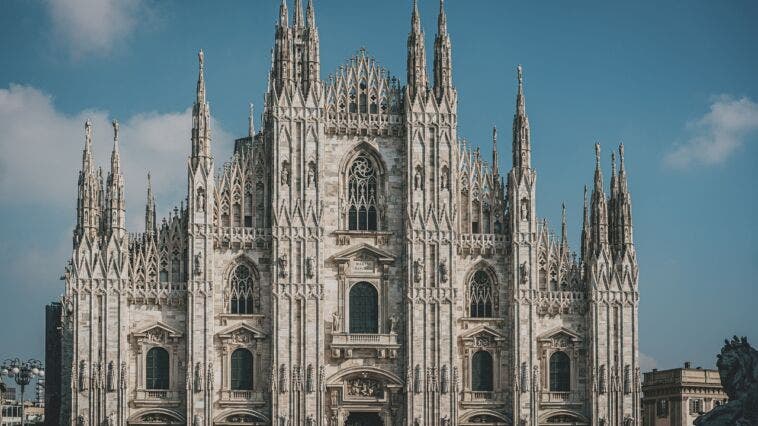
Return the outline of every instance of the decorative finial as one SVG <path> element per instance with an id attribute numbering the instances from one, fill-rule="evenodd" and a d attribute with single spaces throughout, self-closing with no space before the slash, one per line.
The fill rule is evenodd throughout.
<path id="1" fill-rule="evenodd" d="M 599 167 L 600 165 L 600 156 L 601 148 L 599 142 L 596 142 L 595 146 L 596 162 L 596 166 Z"/>
<path id="2" fill-rule="evenodd" d="M 518 64 L 517 69 L 518 80 L 519 84 L 522 84 L 523 82 L 523 72 L 522 65 L 520 64 Z"/>
<path id="3" fill-rule="evenodd" d="M 119 124 L 118 120 L 114 119 L 112 122 L 112 124 L 114 131 L 114 141 L 117 141 L 119 136 Z"/>
<path id="4" fill-rule="evenodd" d="M 615 175 L 616 173 L 616 159 L 615 152 L 612 151 L 611 153 L 612 167 L 612 175 Z"/>
<path id="5" fill-rule="evenodd" d="M 199 67 L 202 69 L 204 66 L 204 54 L 202 49 L 200 49 L 198 55 L 199 63 Z"/>
<path id="6" fill-rule="evenodd" d="M 248 136 L 252 137 L 255 133 L 255 126 L 254 109 L 253 104 L 254 103 L 250 102 L 250 117 L 248 117 L 248 126 L 247 133 L 248 131 Z"/>
<path id="7" fill-rule="evenodd" d="M 619 146 L 619 154 L 620 164 L 620 168 L 623 172 L 624 168 L 624 145 L 622 141 Z"/>
<path id="8" fill-rule="evenodd" d="M 497 128 L 494 124 L 493 127 L 493 144 L 495 144 L 496 146 L 497 140 Z"/>

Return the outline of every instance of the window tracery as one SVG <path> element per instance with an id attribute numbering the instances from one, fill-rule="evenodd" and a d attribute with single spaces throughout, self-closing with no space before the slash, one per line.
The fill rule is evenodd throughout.
<path id="1" fill-rule="evenodd" d="M 377 200 L 378 184 L 378 173 L 373 161 L 366 153 L 360 153 L 352 162 L 349 169 L 347 189 L 348 230 L 363 230 L 374 231 L 378 229 L 378 222 L 377 218 L 378 208 Z"/>
<path id="2" fill-rule="evenodd" d="M 250 267 L 244 264 L 239 264 L 233 271 L 230 277 L 229 300 L 229 313 L 234 314 L 244 315 L 254 313 L 254 277 Z"/>
<path id="3" fill-rule="evenodd" d="M 469 316 L 475 318 L 488 318 L 493 316 L 493 287 L 489 276 L 484 270 L 479 270 L 472 276 L 469 287 L 469 291 L 470 309 Z"/>

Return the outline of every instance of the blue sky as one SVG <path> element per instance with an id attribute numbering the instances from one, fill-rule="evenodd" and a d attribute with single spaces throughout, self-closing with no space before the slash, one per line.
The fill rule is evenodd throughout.
<path id="1" fill-rule="evenodd" d="M 723 338 L 737 333 L 758 340 L 755 310 L 758 267 L 756 165 L 758 158 L 758 4 L 750 1 L 528 2 L 447 0 L 448 18 L 453 45 L 453 77 L 460 95 L 460 135 L 489 152 L 492 124 L 507 136 L 514 108 L 516 64 L 524 65 L 527 107 L 532 127 L 533 161 L 538 173 L 538 213 L 559 225 L 561 201 L 567 204 L 571 245 L 578 248 L 583 184 L 591 183 L 596 139 L 602 144 L 605 174 L 610 175 L 610 149 L 623 140 L 633 200 L 635 233 L 641 271 L 640 342 L 647 366 L 674 367 L 686 359 L 705 367 L 713 366 Z M 132 231 L 141 230 L 147 169 L 152 170 L 161 214 L 165 214 L 184 197 L 190 125 L 189 110 L 195 93 L 197 49 L 205 49 L 208 95 L 214 120 L 214 151 L 219 165 L 229 156 L 233 138 L 246 134 L 248 102 L 262 103 L 278 1 L 210 2 L 85 0 L 37 2 L 5 1 L 0 21 L 0 234 L 0 356 L 43 357 L 44 304 L 59 297 L 64 287 L 59 278 L 71 249 L 77 171 L 80 164 L 84 119 L 93 119 L 96 157 L 104 167 L 111 148 L 110 119 L 119 118 L 126 184 L 128 225 Z M 322 79 L 362 46 L 402 81 L 405 76 L 405 46 L 410 18 L 410 0 L 376 1 L 315 0 L 321 40 Z M 430 63 L 438 1 L 420 0 Z M 509 168 L 510 140 L 500 136 L 501 168 Z"/>

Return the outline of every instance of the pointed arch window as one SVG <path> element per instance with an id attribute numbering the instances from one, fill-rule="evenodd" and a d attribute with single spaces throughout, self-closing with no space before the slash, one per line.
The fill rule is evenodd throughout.
<path id="1" fill-rule="evenodd" d="M 152 390 L 169 390 L 169 355 L 167 350 L 161 347 L 153 347 L 147 352 L 146 359 L 146 388 Z"/>
<path id="2" fill-rule="evenodd" d="M 254 278 L 252 271 L 249 266 L 240 263 L 233 271 L 230 278 L 230 300 L 229 313 L 234 314 L 245 315 L 254 313 L 254 300 L 253 296 Z"/>
<path id="3" fill-rule="evenodd" d="M 350 166 L 349 170 L 347 186 L 348 220 L 348 230 L 363 230 L 374 231 L 378 229 L 377 213 L 378 211 L 377 201 L 378 181 L 378 174 L 374 163 L 368 155 L 362 153 L 355 158 Z"/>
<path id="4" fill-rule="evenodd" d="M 360 282 L 352 286 L 349 295 L 349 325 L 350 333 L 374 334 L 378 333 L 378 293 L 375 287 L 369 283 L 365 282 Z"/>
<path id="5" fill-rule="evenodd" d="M 469 289 L 470 309 L 469 316 L 475 318 L 488 318 L 493 316 L 493 287 L 489 276 L 484 270 L 478 270 L 471 278 Z"/>
<path id="6" fill-rule="evenodd" d="M 559 351 L 552 354 L 549 361 L 550 373 L 550 392 L 570 392 L 570 358 L 565 352 Z"/>
<path id="7" fill-rule="evenodd" d="M 493 361 L 492 356 L 489 352 L 482 350 L 475 352 L 472 358 L 472 391 L 479 392 L 489 392 L 493 391 Z"/>
<path id="8" fill-rule="evenodd" d="M 252 366 L 253 362 L 253 357 L 250 351 L 244 348 L 239 348 L 234 351 L 231 356 L 231 390 L 253 390 L 253 370 Z"/>

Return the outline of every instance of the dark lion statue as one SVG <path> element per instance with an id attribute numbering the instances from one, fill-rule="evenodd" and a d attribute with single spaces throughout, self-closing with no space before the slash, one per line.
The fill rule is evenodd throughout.
<path id="1" fill-rule="evenodd" d="M 748 344 L 746 337 L 739 338 L 736 336 L 730 341 L 726 339 L 725 344 L 717 358 L 717 365 L 722 385 L 729 399 L 728 403 L 717 407 L 707 413 L 702 415 L 695 420 L 695 426 L 718 426 L 735 425 L 739 426 L 758 425 L 758 352 Z"/>

